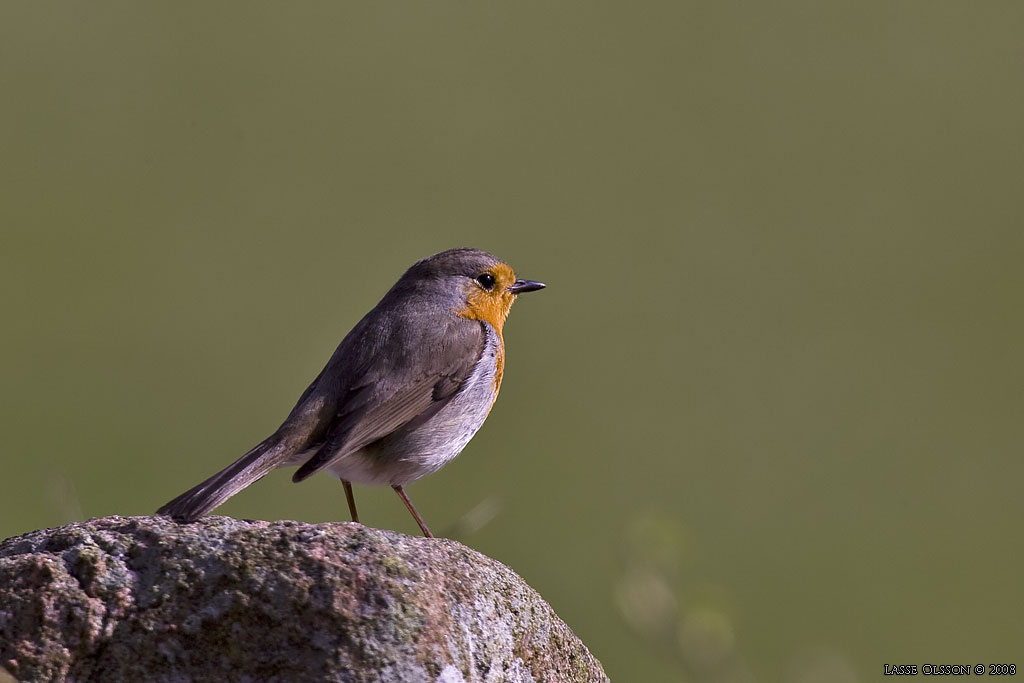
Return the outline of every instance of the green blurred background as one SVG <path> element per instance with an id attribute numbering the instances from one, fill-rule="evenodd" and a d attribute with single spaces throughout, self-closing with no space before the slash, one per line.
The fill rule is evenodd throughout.
<path id="1" fill-rule="evenodd" d="M 1024 5 L 1008 2 L 442 3 L 5 3 L 0 10 L 0 284 L 2 288 L 0 537 L 91 516 L 146 514 L 232 460 L 274 429 L 347 331 L 413 260 L 456 245 L 486 248 L 550 287 L 517 303 L 506 329 L 508 362 L 503 394 L 486 426 L 457 461 L 409 490 L 432 527 L 514 567 L 548 599 L 619 681 L 854 681 L 880 678 L 884 663 L 1018 663 L 1022 650 L 1024 331 Z M 253 519 L 345 520 L 342 487 L 326 476 L 297 486 L 281 471 L 234 498 L 220 511 Z M 371 525 L 414 533 L 415 525 L 391 491 L 357 488 L 362 518 Z"/>

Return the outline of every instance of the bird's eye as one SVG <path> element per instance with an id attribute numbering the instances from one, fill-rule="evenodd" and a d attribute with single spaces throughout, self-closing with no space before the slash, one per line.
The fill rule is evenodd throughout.
<path id="1" fill-rule="evenodd" d="M 489 273 L 484 273 L 476 277 L 476 281 L 486 290 L 491 290 L 495 284 L 495 279 L 493 275 Z"/>

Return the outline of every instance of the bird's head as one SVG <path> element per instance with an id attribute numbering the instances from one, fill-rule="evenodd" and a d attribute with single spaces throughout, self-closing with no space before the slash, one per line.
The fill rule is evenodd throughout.
<path id="1" fill-rule="evenodd" d="M 488 321 L 500 334 L 512 304 L 519 294 L 542 289 L 546 286 L 538 281 L 518 279 L 510 266 L 485 251 L 468 248 L 458 248 L 439 253 L 421 260 L 412 266 L 406 275 L 414 274 L 418 278 L 437 278 L 443 280 L 448 291 L 454 290 L 460 294 L 460 304 L 454 313 L 468 319 Z"/>

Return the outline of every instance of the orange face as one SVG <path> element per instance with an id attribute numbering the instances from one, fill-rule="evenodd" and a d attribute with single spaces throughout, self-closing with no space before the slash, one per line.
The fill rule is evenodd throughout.
<path id="1" fill-rule="evenodd" d="M 481 320 L 490 324 L 497 333 L 499 341 L 496 357 L 496 365 L 493 383 L 494 396 L 496 397 L 503 377 L 504 361 L 504 345 L 502 333 L 503 326 L 516 295 L 508 289 L 516 280 L 513 269 L 506 264 L 499 262 L 486 271 L 477 275 L 467 296 L 467 306 L 457 312 L 460 316 L 474 320 Z M 488 274 L 493 281 L 491 287 L 486 285 L 492 282 L 486 277 Z"/>
<path id="2" fill-rule="evenodd" d="M 516 280 L 513 269 L 505 263 L 497 263 L 486 271 L 477 275 L 468 294 L 466 307 L 458 311 L 459 315 L 469 319 L 486 321 L 492 325 L 501 337 L 503 326 L 516 295 L 508 289 Z M 490 275 L 494 284 L 489 288 L 485 284 L 487 280 L 486 275 Z"/>

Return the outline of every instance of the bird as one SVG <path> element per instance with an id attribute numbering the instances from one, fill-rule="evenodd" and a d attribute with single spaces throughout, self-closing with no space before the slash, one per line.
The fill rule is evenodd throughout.
<path id="1" fill-rule="evenodd" d="M 341 479 L 352 520 L 359 521 L 351 484 L 388 485 L 397 493 L 426 537 L 434 537 L 403 487 L 440 469 L 460 453 L 483 424 L 498 395 L 505 368 L 504 324 L 517 295 L 546 288 L 542 282 L 517 278 L 513 268 L 484 250 L 458 247 L 415 261 L 376 305 L 348 333 L 276 431 L 225 468 L 158 509 L 157 514 L 182 522 L 193 522 L 278 467 L 298 466 L 291 480 L 298 483 L 321 470 Z"/>

